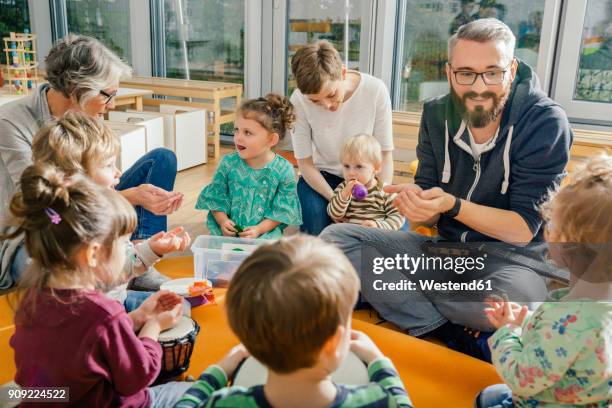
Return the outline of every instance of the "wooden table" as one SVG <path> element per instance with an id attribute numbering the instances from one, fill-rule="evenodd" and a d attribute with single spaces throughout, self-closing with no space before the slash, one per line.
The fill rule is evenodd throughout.
<path id="1" fill-rule="evenodd" d="M 143 111 L 143 96 L 152 96 L 153 91 L 146 89 L 123 88 L 119 88 L 115 97 L 114 102 L 115 106 L 133 105 L 134 109 L 139 111 Z"/>
<path id="2" fill-rule="evenodd" d="M 241 84 L 192 80 L 173 79 L 153 77 L 140 77 L 136 76 L 121 82 L 120 87 L 127 88 L 146 89 L 152 91 L 156 95 L 198 99 L 194 101 L 153 99 L 148 98 L 143 100 L 144 105 L 158 106 L 165 103 L 176 105 L 195 107 L 200 107 L 214 113 L 214 120 L 209 124 L 211 140 L 207 143 L 213 145 L 213 156 L 216 161 L 220 155 L 220 128 L 222 124 L 234 121 L 235 117 L 234 110 L 221 111 L 221 100 L 228 98 L 235 98 L 235 106 L 240 106 L 243 89 Z"/>

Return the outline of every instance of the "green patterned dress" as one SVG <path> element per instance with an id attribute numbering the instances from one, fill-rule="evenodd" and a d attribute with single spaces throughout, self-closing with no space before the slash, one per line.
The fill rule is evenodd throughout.
<path id="1" fill-rule="evenodd" d="M 200 194 L 195 209 L 208 210 L 207 223 L 212 235 L 223 235 L 211 211 L 222 211 L 235 223 L 243 228 L 256 225 L 265 219 L 281 222 L 279 226 L 258 238 L 275 239 L 280 238 L 285 227 L 289 225 L 301 225 L 302 221 L 300 204 L 297 196 L 295 176 L 292 165 L 285 159 L 278 154 L 270 163 L 260 169 L 253 169 L 235 152 L 223 157 L 211 183 L 204 188 Z"/>

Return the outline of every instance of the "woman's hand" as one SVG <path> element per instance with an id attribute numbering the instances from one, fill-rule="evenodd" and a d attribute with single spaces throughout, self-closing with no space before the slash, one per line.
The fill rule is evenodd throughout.
<path id="1" fill-rule="evenodd" d="M 131 204 L 141 206 L 156 215 L 167 215 L 176 211 L 182 203 L 184 195 L 179 192 L 170 192 L 151 184 L 142 184 L 136 187 L 122 191 L 120 191 L 128 200 Z"/>

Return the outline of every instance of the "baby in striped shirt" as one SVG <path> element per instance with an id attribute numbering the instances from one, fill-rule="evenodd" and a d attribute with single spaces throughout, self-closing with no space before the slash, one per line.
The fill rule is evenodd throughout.
<path id="1" fill-rule="evenodd" d="M 366 226 L 394 230 L 399 230 L 405 222 L 404 217 L 393 204 L 394 196 L 385 192 L 381 181 L 375 175 L 380 171 L 382 163 L 382 156 L 380 144 L 374 137 L 364 134 L 358 134 L 348 139 L 343 146 L 340 157 L 343 167 L 343 174 L 345 181 L 338 185 L 330 202 L 327 209 L 329 215 L 334 222 L 348 222 Z M 367 189 L 367 196 L 362 199 L 354 198 L 352 189 L 357 185 L 361 185 Z"/>

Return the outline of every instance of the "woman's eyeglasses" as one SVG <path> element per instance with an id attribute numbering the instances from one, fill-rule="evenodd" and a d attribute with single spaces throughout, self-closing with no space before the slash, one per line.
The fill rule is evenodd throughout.
<path id="1" fill-rule="evenodd" d="M 106 105 L 107 104 L 117 95 L 117 91 L 115 91 L 109 94 L 103 90 L 102 89 L 99 93 L 105 97 L 106 97 L 104 104 Z"/>

